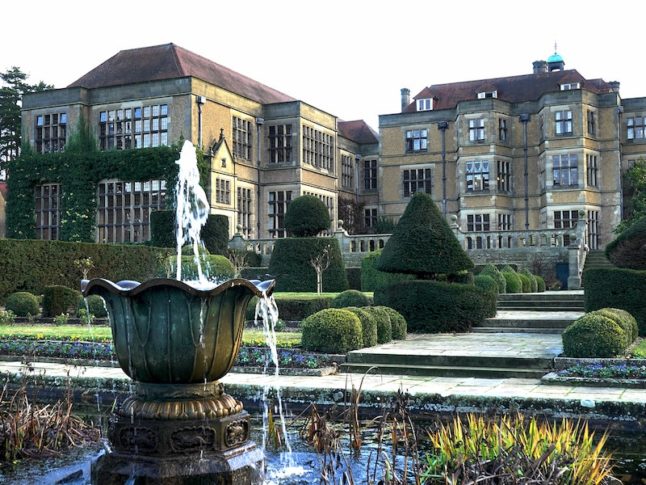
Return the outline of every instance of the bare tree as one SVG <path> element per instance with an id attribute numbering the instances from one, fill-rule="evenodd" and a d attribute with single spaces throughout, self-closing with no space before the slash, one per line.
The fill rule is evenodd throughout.
<path id="1" fill-rule="evenodd" d="M 317 281 L 317 292 L 318 294 L 322 293 L 322 277 L 323 273 L 330 265 L 330 246 L 326 245 L 319 254 L 312 256 L 309 261 L 312 267 L 315 269 Z"/>
<path id="2" fill-rule="evenodd" d="M 232 263 L 234 270 L 234 278 L 240 278 L 243 270 L 248 267 L 247 254 L 246 250 L 232 249 L 228 249 L 228 260 Z"/>

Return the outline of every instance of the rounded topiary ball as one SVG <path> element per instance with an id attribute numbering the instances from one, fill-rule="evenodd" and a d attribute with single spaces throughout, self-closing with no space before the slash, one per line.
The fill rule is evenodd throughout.
<path id="1" fill-rule="evenodd" d="M 405 340 L 407 335 L 407 323 L 405 318 L 399 312 L 392 308 L 385 306 L 378 307 L 384 310 L 388 315 L 390 319 L 392 331 L 392 338 L 395 340 Z"/>
<path id="2" fill-rule="evenodd" d="M 582 358 L 609 358 L 621 355 L 625 351 L 627 338 L 624 330 L 615 321 L 602 315 L 594 313 L 588 313 L 578 319 L 565 329 L 562 335 L 562 339 L 564 352 L 567 357 Z"/>
<path id="3" fill-rule="evenodd" d="M 17 317 L 37 316 L 40 312 L 40 305 L 37 297 L 31 293 L 27 292 L 17 292 L 9 295 L 5 302 L 5 309 L 13 312 Z"/>
<path id="4" fill-rule="evenodd" d="M 377 323 L 372 313 L 366 310 L 366 308 L 350 307 L 345 308 L 345 309 L 352 312 L 360 318 L 362 329 L 362 333 L 363 347 L 370 347 L 374 346 L 378 343 L 377 334 Z"/>
<path id="5" fill-rule="evenodd" d="M 311 315 L 301 322 L 302 336 L 302 349 L 330 353 L 345 353 L 351 350 L 360 349 L 363 345 L 361 320 L 353 312 L 343 309 L 325 309 Z"/>
<path id="6" fill-rule="evenodd" d="M 546 284 L 544 278 L 538 275 L 535 275 L 535 277 L 537 284 L 537 291 L 540 292 L 545 292 L 546 290 Z"/>
<path id="7" fill-rule="evenodd" d="M 357 290 L 347 290 L 340 293 L 335 297 L 333 299 L 331 303 L 331 307 L 335 308 L 356 307 L 365 307 L 370 305 L 370 299 L 366 295 L 361 292 Z"/>
<path id="8" fill-rule="evenodd" d="M 89 313 L 97 318 L 104 318 L 108 316 L 106 305 L 104 299 L 98 295 L 89 295 L 80 301 L 77 310 L 77 316 L 78 314 L 78 310 L 84 309 L 89 311 Z"/>
<path id="9" fill-rule="evenodd" d="M 296 237 L 312 237 L 324 230 L 329 229 L 331 222 L 328 209 L 322 201 L 313 195 L 303 195 L 292 200 L 289 205 L 285 217 L 285 227 L 290 234 Z"/>
<path id="10" fill-rule="evenodd" d="M 612 308 L 603 308 L 590 313 L 602 315 L 614 321 L 625 331 L 627 338 L 627 345 L 630 345 L 638 337 L 639 331 L 638 325 L 636 319 L 628 312 L 622 309 Z"/>
<path id="11" fill-rule="evenodd" d="M 519 275 L 513 271 L 502 271 L 502 274 L 506 281 L 506 293 L 523 293 L 523 287 L 522 282 Z"/>
<path id="12" fill-rule="evenodd" d="M 43 289 L 42 310 L 43 317 L 54 317 L 66 313 L 74 313 L 79 303 L 83 298 L 80 291 L 60 285 L 47 286 Z"/>
<path id="13" fill-rule="evenodd" d="M 494 280 L 498 287 L 497 292 L 501 294 L 506 292 L 506 282 L 505 278 L 502 274 L 501 271 L 492 264 L 487 264 L 480 273 L 480 275 L 485 275 L 490 277 Z"/>
<path id="14" fill-rule="evenodd" d="M 474 281 L 475 286 L 481 288 L 486 291 L 492 292 L 497 294 L 499 290 L 499 286 L 492 276 L 485 274 L 481 273 L 475 276 Z"/>
<path id="15" fill-rule="evenodd" d="M 385 311 L 383 306 L 370 307 L 365 307 L 365 309 L 371 313 L 377 324 L 377 344 L 389 343 L 393 338 L 393 332 L 392 325 L 389 314 Z"/>

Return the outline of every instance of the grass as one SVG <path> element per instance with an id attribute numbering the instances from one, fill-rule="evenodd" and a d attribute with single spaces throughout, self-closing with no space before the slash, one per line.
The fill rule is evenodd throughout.
<path id="1" fill-rule="evenodd" d="M 62 325 L 58 326 L 48 325 L 24 325 L 15 324 L 11 325 L 0 325 L 0 338 L 22 338 L 42 340 L 72 340 L 106 342 L 111 341 L 111 328 L 106 326 Z M 293 347 L 301 344 L 301 332 L 277 332 L 277 343 L 279 347 Z M 243 345 L 263 345 L 265 341 L 262 330 L 246 329 L 243 333 Z"/>
<path id="2" fill-rule="evenodd" d="M 640 338 L 632 349 L 631 352 L 632 357 L 637 358 L 646 358 L 646 338 Z"/>

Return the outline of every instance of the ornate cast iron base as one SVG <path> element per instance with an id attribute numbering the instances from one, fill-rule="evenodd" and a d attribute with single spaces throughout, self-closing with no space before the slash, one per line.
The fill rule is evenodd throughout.
<path id="1" fill-rule="evenodd" d="M 216 383 L 174 385 L 137 383 L 135 394 L 126 399 L 111 418 L 108 433 L 111 449 L 99 462 L 93 471 L 93 483 L 109 485 L 125 482 L 128 477 L 139 477 L 137 483 L 179 484 L 184 483 L 249 484 L 261 483 L 262 452 L 249 439 L 249 417 L 239 401 L 224 393 L 221 384 Z"/>

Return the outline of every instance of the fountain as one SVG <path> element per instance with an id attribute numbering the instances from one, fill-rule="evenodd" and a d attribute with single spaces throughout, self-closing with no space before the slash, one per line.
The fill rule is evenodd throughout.
<path id="1" fill-rule="evenodd" d="M 105 300 L 112 330 L 114 348 L 121 368 L 133 381 L 133 393 L 115 410 L 110 419 L 108 435 L 110 448 L 93 469 L 93 484 L 142 483 L 168 484 L 197 483 L 234 484 L 238 485 L 262 483 L 262 452 L 249 438 L 249 417 L 241 402 L 226 393 L 218 381 L 232 368 L 241 344 L 246 309 L 252 297 L 267 298 L 273 291 L 274 281 L 253 281 L 234 279 L 216 285 L 203 278 L 196 282 L 159 278 L 140 283 L 131 281 L 111 282 L 100 278 L 83 282 L 83 296 L 98 294 Z M 197 210 L 204 215 L 205 202 L 190 200 L 191 189 L 181 180 L 178 184 L 178 210 Z M 184 146 L 180 160 L 180 177 L 184 159 L 194 158 L 194 150 L 190 143 Z M 178 222 L 186 218 L 178 214 Z M 199 189 L 196 196 L 204 195 Z"/>

